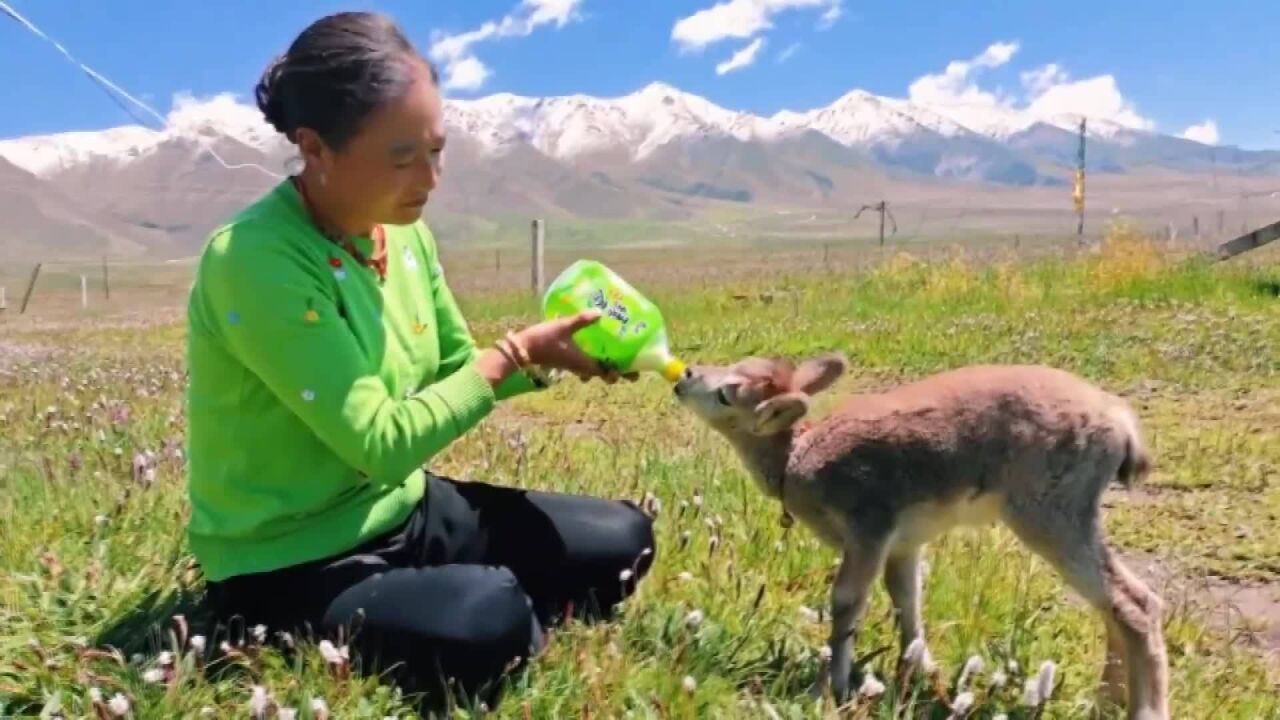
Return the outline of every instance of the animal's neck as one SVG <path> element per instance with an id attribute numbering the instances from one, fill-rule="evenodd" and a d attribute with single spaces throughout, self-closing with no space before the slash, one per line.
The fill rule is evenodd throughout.
<path id="1" fill-rule="evenodd" d="M 729 440 L 743 463 L 768 495 L 777 498 L 781 497 L 782 485 L 788 462 L 795 439 L 795 431 L 789 430 L 782 433 L 767 437 L 748 435 L 732 435 Z"/>

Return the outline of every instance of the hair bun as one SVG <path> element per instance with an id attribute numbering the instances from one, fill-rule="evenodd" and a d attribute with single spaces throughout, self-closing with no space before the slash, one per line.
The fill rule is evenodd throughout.
<path id="1" fill-rule="evenodd" d="M 286 65 L 286 57 L 282 55 L 272 60 L 263 73 L 255 88 L 255 96 L 256 102 L 266 121 L 279 132 L 286 135 L 292 141 L 291 130 L 285 117 L 284 104 L 281 94 L 280 80 L 284 74 Z"/>

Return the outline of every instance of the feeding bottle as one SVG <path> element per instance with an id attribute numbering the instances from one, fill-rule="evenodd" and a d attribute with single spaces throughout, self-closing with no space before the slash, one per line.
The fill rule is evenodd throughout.
<path id="1" fill-rule="evenodd" d="M 543 315 L 546 320 L 575 315 L 591 308 L 601 310 L 602 316 L 597 322 L 576 332 L 573 338 L 583 352 L 609 367 L 623 373 L 656 371 L 670 382 L 677 382 L 686 367 L 669 349 L 665 323 L 660 309 L 610 269 L 596 261 L 580 260 L 567 267 L 550 285 L 543 298 Z"/>

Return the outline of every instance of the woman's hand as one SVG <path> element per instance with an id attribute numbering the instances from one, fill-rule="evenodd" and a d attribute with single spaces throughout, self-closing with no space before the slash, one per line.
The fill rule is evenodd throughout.
<path id="1" fill-rule="evenodd" d="M 599 363 L 582 352 L 573 340 L 572 335 L 579 330 L 597 322 L 601 316 L 600 311 L 592 309 L 573 316 L 539 323 L 515 333 L 515 338 L 527 351 L 531 363 L 547 368 L 557 369 L 573 373 L 585 382 L 594 377 L 599 377 L 611 384 L 622 378 L 632 381 L 637 380 L 637 374 L 620 375 L 615 371 L 606 369 Z"/>

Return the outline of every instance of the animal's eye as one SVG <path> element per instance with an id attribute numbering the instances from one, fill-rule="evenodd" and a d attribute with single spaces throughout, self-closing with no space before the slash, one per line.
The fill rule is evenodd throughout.
<path id="1" fill-rule="evenodd" d="M 717 391 L 716 396 L 717 400 L 721 405 L 728 406 L 732 405 L 731 399 L 729 398 L 727 386 L 722 386 Z"/>

